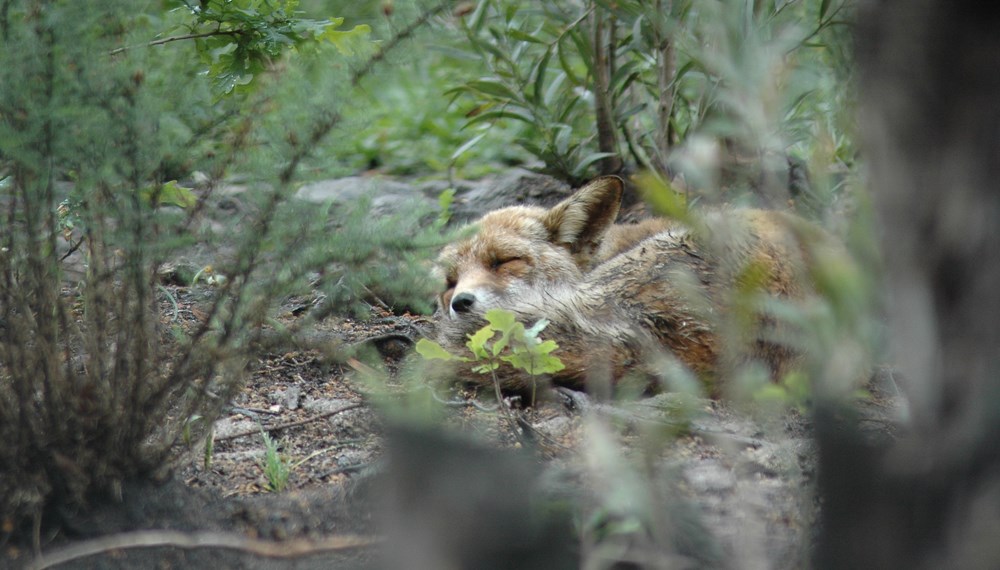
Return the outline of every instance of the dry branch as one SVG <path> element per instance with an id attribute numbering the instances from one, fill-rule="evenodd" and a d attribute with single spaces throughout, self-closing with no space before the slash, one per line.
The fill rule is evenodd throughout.
<path id="1" fill-rule="evenodd" d="M 27 565 L 25 570 L 44 570 L 75 560 L 116 550 L 140 548 L 169 547 L 186 549 L 209 548 L 236 550 L 267 558 L 298 558 L 329 552 L 374 546 L 382 540 L 378 537 L 346 534 L 327 537 L 319 540 L 296 539 L 280 542 L 253 539 L 232 533 L 210 532 L 186 532 L 163 530 L 149 530 L 111 535 L 81 542 L 43 554 Z"/>
<path id="2" fill-rule="evenodd" d="M 304 425 L 348 411 L 362 407 L 362 403 L 353 404 L 334 410 L 328 411 L 312 417 L 301 420 L 294 421 L 269 427 L 260 427 L 222 436 L 218 436 L 214 438 L 214 442 L 224 441 L 257 434 L 263 431 L 268 433 L 272 433 L 285 430 Z"/>

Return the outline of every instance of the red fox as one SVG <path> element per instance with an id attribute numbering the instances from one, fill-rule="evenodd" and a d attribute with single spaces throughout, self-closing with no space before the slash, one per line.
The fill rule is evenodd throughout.
<path id="1" fill-rule="evenodd" d="M 479 221 L 476 235 L 443 249 L 437 265 L 447 285 L 438 298 L 437 331 L 438 342 L 455 354 L 464 353 L 467 336 L 485 325 L 484 312 L 495 307 L 510 310 L 527 326 L 541 318 L 551 321 L 541 337 L 556 340 L 564 369 L 551 377 L 553 384 L 582 390 L 588 378 L 619 379 L 634 369 L 655 373 L 647 363 L 651 354 L 671 355 L 709 383 L 710 393 L 719 394 L 712 381 L 725 366 L 750 359 L 760 361 L 776 379 L 794 366 L 795 353 L 776 340 L 774 320 L 754 313 L 740 341 L 721 343 L 721 329 L 741 315 L 734 292 L 747 289 L 789 299 L 809 294 L 808 256 L 802 227 L 815 228 L 791 214 L 774 211 L 740 209 L 709 211 L 694 228 L 661 218 L 630 225 L 615 224 L 623 194 L 623 180 L 612 176 L 597 178 L 551 209 L 529 206 L 511 206 L 487 214 Z M 503 389 L 522 393 L 532 387 L 532 378 L 501 366 Z"/>

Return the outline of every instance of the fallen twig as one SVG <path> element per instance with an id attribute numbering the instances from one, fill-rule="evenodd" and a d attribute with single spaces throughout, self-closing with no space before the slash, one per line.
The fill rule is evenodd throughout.
<path id="1" fill-rule="evenodd" d="M 160 547 L 169 547 L 189 549 L 198 548 L 215 548 L 237 550 L 268 558 L 292 558 L 308 556 L 324 552 L 343 550 L 372 546 L 380 542 L 381 538 L 361 535 L 340 535 L 327 537 L 317 540 L 296 539 L 280 542 L 253 539 L 232 533 L 212 532 L 186 532 L 163 530 L 149 530 L 110 535 L 76 543 L 41 555 L 26 566 L 26 570 L 43 570 L 74 560 L 121 549 Z"/>
<path id="2" fill-rule="evenodd" d="M 215 442 L 231 440 L 241 437 L 259 434 L 262 430 L 268 434 L 304 425 L 348 411 L 362 407 L 363 403 L 356 403 L 338 409 L 325 412 L 313 417 L 268 427 L 257 427 L 240 432 L 214 437 Z"/>
<path id="3" fill-rule="evenodd" d="M 319 481 L 332 475 L 356 472 L 360 471 L 372 465 L 372 462 L 362 462 L 332 469 L 309 477 L 310 480 Z"/>

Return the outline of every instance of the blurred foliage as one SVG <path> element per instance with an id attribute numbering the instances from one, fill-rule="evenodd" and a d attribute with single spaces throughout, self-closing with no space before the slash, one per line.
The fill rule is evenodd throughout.
<path id="1" fill-rule="evenodd" d="M 245 92 L 254 86 L 256 78 L 288 51 L 302 51 L 319 42 L 329 42 L 343 55 L 351 55 L 369 49 L 367 38 L 371 27 L 360 24 L 348 30 L 340 30 L 344 18 L 335 18 L 322 20 L 303 18 L 298 10 L 299 0 L 171 0 L 166 2 L 167 8 L 179 13 L 182 23 L 177 26 L 187 33 L 154 40 L 151 44 L 161 44 L 173 41 L 194 40 L 200 59 L 205 66 L 217 96 L 238 92 Z"/>
<path id="2" fill-rule="evenodd" d="M 288 198 L 296 191 L 298 169 L 330 158 L 317 156 L 323 142 L 342 121 L 339 98 L 330 95 L 347 92 L 364 71 L 365 27 L 342 28 L 340 19 L 311 20 L 295 12 L 295 2 L 260 1 L 135 3 L 113 0 L 102 4 L 13 0 L 0 11 L 0 356 L 0 437 L 7 443 L 0 454 L 0 505 L 5 529 L 58 528 L 61 515 L 118 492 L 125 481 L 162 474 L 176 446 L 199 442 L 242 381 L 246 350 L 277 303 L 308 275 L 319 276 L 317 287 L 339 291 L 329 300 L 349 307 L 370 283 L 392 282 L 424 303 L 424 291 L 407 283 L 428 282 L 422 261 L 434 254 L 437 245 L 425 245 L 441 225 L 430 224 L 423 237 L 408 234 L 422 218 L 386 217 L 372 225 L 369 210 L 312 209 L 326 215 L 322 223 L 349 228 L 342 233 L 301 221 Z M 174 301 L 157 280 L 162 266 L 196 248 L 209 252 L 213 261 L 203 320 L 187 328 L 160 316 L 160 304 Z M 242 177 L 240 211 L 230 225 L 214 226 L 206 213 L 233 191 L 232 174 Z"/>

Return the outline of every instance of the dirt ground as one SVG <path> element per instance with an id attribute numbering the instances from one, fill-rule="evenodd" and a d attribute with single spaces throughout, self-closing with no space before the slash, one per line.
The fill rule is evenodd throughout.
<path id="1" fill-rule="evenodd" d="M 311 328 L 309 345 L 263 346 L 249 364 L 246 385 L 214 427 L 210 448 L 198 441 L 179 456 L 172 480 L 124 487 L 119 500 L 67 518 L 74 522 L 60 535 L 42 537 L 43 558 L 35 559 L 27 546 L 0 545 L 0 564 L 15 568 L 536 568 L 798 568 L 808 564 L 817 506 L 813 493 L 816 460 L 808 419 L 793 411 L 768 420 L 720 401 L 681 399 L 671 393 L 619 403 L 599 403 L 580 393 L 558 392 L 532 408 L 499 406 L 493 394 L 444 389 L 417 393 L 395 375 L 428 321 L 423 317 L 372 308 L 371 319 L 330 318 Z M 874 437 L 891 437 L 897 402 L 882 373 L 871 386 L 872 398 L 860 404 L 862 417 Z M 206 290 L 169 284 L 161 300 L 164 320 L 197 323 Z M 265 475 L 266 449 L 263 433 L 269 434 L 289 475 L 281 490 Z M 567 522 L 555 515 L 538 526 L 525 513 L 537 506 L 539 495 L 544 505 L 571 503 Z M 314 299 L 287 300 L 278 320 L 293 325 Z M 434 421 L 407 419 L 406 402 L 430 402 Z M 368 357 L 331 358 L 323 346 L 364 347 Z"/>
<path id="2" fill-rule="evenodd" d="M 384 468 L 386 437 L 394 428 L 364 379 L 370 366 L 352 358 L 345 364 L 328 361 L 321 350 L 288 349 L 261 353 L 250 365 L 249 382 L 215 426 L 209 460 L 201 441 L 180 457 L 173 481 L 125 487 L 120 503 L 106 504 L 80 517 L 64 536 L 49 537 L 41 564 L 33 566 L 24 548 L 8 547 L 4 553 L 11 567 L 104 568 L 326 568 L 407 567 L 388 540 L 400 541 L 387 516 L 420 525 L 454 516 L 443 504 L 450 500 L 478 505 L 478 499 L 459 492 L 432 505 L 384 508 Z M 616 469 L 599 442 L 612 442 L 616 459 L 653 456 L 656 475 L 670 482 L 670 493 L 696 511 L 697 532 L 707 535 L 711 557 L 678 567 L 798 568 L 807 562 L 816 506 L 812 494 L 815 459 L 808 421 L 792 411 L 778 421 L 764 422 L 718 401 L 679 402 L 668 394 L 619 404 L 597 404 L 584 394 L 558 393 L 537 407 L 499 412 L 493 395 L 440 391 L 436 407 L 445 432 L 461 434 L 484 449 L 519 450 L 530 445 L 533 466 L 552 487 L 573 487 L 576 497 L 586 513 L 615 512 L 596 498 L 625 485 L 643 485 L 629 480 L 636 472 Z M 332 319 L 316 327 L 316 336 L 350 344 L 372 339 L 386 370 L 395 371 L 424 318 L 376 311 L 372 320 Z M 564 567 L 607 556 L 637 563 L 636 567 L 676 567 L 665 561 L 638 564 L 657 552 L 625 532 L 598 540 Z M 290 471 L 286 488 L 275 492 L 264 473 L 265 449 L 262 430 L 270 434 Z M 177 309 L 164 300 L 167 317 L 198 319 L 197 291 L 171 286 Z M 892 398 L 878 390 L 865 408 L 874 425 L 883 427 L 893 408 Z M 447 461 L 429 452 L 429 479 L 444 481 L 462 471 L 443 468 Z M 496 497 L 519 492 L 494 479 Z M 610 556 L 597 548 L 623 539 Z M 576 529 L 573 540 L 591 541 Z M 388 392 L 405 390 L 389 381 Z M 885 437 L 889 431 L 880 427 L 872 433 Z M 449 548 L 427 543 L 413 548 Z M 663 446 L 651 454 L 648 442 Z"/>

